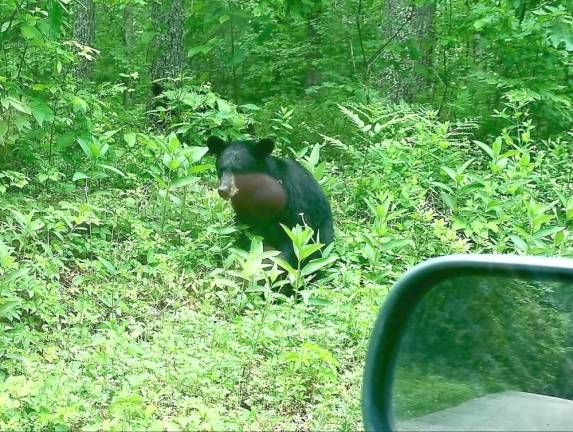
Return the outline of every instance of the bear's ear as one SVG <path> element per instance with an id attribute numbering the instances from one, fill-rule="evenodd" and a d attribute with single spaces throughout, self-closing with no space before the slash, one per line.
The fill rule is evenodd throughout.
<path id="1" fill-rule="evenodd" d="M 209 150 L 209 152 L 213 154 L 218 155 L 223 151 L 227 144 L 224 140 L 219 137 L 215 136 L 210 136 L 207 140 L 207 146 Z"/>
<path id="2" fill-rule="evenodd" d="M 254 148 L 253 152 L 256 156 L 260 158 L 264 158 L 268 156 L 272 153 L 275 144 L 274 143 L 272 139 L 268 138 L 263 138 L 257 142 Z"/>

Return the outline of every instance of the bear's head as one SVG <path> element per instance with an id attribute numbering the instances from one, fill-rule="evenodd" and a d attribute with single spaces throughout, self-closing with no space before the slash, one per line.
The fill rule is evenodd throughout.
<path id="1" fill-rule="evenodd" d="M 258 141 L 235 141 L 228 143 L 218 137 L 212 136 L 207 139 L 207 146 L 210 152 L 216 156 L 216 167 L 219 180 L 219 184 L 218 191 L 220 196 L 226 199 L 231 198 L 238 190 L 236 185 L 235 176 L 242 174 L 259 173 L 264 173 L 265 164 L 265 160 L 272 152 L 274 148 L 274 142 L 270 139 L 266 138 Z"/>

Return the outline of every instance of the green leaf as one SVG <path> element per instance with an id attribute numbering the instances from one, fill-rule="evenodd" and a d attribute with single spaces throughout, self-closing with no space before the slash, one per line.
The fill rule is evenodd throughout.
<path id="1" fill-rule="evenodd" d="M 188 185 L 194 183 L 196 183 L 199 179 L 198 177 L 190 176 L 185 176 L 187 177 L 183 177 L 175 179 L 172 184 L 171 189 L 176 189 L 187 186 Z"/>
<path id="2" fill-rule="evenodd" d="M 38 29 L 37 28 L 26 24 L 21 27 L 21 32 L 24 37 L 25 38 L 29 40 L 36 41 L 43 41 L 43 39 L 42 35 Z"/>
<path id="3" fill-rule="evenodd" d="M 465 171 L 473 161 L 473 158 L 464 163 L 459 170 L 460 173 L 465 172 Z"/>
<path id="4" fill-rule="evenodd" d="M 332 256 L 325 258 L 321 258 L 315 259 L 306 264 L 301 271 L 302 275 L 305 276 L 312 274 L 324 267 L 330 265 L 336 261 L 336 257 Z"/>
<path id="5" fill-rule="evenodd" d="M 396 249 L 402 248 L 411 244 L 411 240 L 405 239 L 400 239 L 398 240 L 392 240 L 388 242 L 384 243 L 380 246 L 379 247 L 379 251 L 390 251 Z"/>
<path id="6" fill-rule="evenodd" d="M 251 104 L 243 104 L 245 105 L 241 105 L 240 107 L 250 111 L 259 111 L 260 109 L 257 105 Z"/>
<path id="7" fill-rule="evenodd" d="M 17 312 L 19 308 L 19 304 L 18 302 L 10 301 L 6 301 L 6 303 L 4 304 L 0 304 L 0 318 L 6 319 L 7 321 L 11 321 L 19 316 Z"/>
<path id="8" fill-rule="evenodd" d="M 31 110 L 33 116 L 40 126 L 42 128 L 44 121 L 52 121 L 54 118 L 54 114 L 51 108 L 45 102 L 41 101 L 36 101 L 32 103 Z"/>
<path id="9" fill-rule="evenodd" d="M 457 206 L 457 200 L 451 195 L 447 194 L 447 193 L 442 191 L 441 193 L 442 199 L 443 199 L 445 204 L 447 205 L 449 209 L 454 210 Z"/>
<path id="10" fill-rule="evenodd" d="M 429 183 L 442 189 L 452 194 L 454 193 L 451 187 L 450 187 L 445 184 L 440 182 L 430 181 Z"/>
<path id="11" fill-rule="evenodd" d="M 26 226 L 28 224 L 28 220 L 26 216 L 22 213 L 19 211 L 15 209 L 12 209 L 11 212 L 14 217 L 18 223 L 22 226 Z"/>
<path id="12" fill-rule="evenodd" d="M 200 45 L 193 47 L 188 50 L 187 57 L 191 58 L 198 54 L 208 54 L 213 48 L 214 47 L 209 45 L 203 44 L 205 45 Z"/>
<path id="13" fill-rule="evenodd" d="M 311 306 L 324 307 L 330 306 L 334 304 L 330 301 L 326 299 L 314 297 L 312 297 L 308 299 L 307 304 Z"/>
<path id="14" fill-rule="evenodd" d="M 244 291 L 247 293 L 255 293 L 270 292 L 272 291 L 268 288 L 270 287 L 262 286 L 255 286 L 248 288 Z"/>
<path id="15" fill-rule="evenodd" d="M 5 269 L 9 269 L 13 267 L 15 260 L 11 255 L 11 248 L 9 248 L 0 238 L 0 267 Z"/>
<path id="16" fill-rule="evenodd" d="M 16 127 L 20 132 L 24 130 L 24 129 L 28 129 L 32 127 L 28 119 L 28 117 L 21 114 L 17 114 L 13 116 L 13 121 Z"/>
<path id="17" fill-rule="evenodd" d="M 275 262 L 282 268 L 292 275 L 296 274 L 297 272 L 287 261 L 279 257 L 274 257 L 273 260 Z"/>
<path id="18" fill-rule="evenodd" d="M 309 244 L 305 245 L 300 248 L 300 256 L 299 258 L 301 261 L 305 259 L 314 253 L 320 250 L 324 245 L 319 243 L 315 243 L 317 244 Z"/>
<path id="19" fill-rule="evenodd" d="M 543 238 L 562 231 L 566 228 L 562 227 L 555 226 L 553 227 L 548 227 L 540 230 L 535 233 L 534 233 L 532 237 L 537 240 L 537 239 L 541 239 Z"/>
<path id="20" fill-rule="evenodd" d="M 124 135 L 124 139 L 128 146 L 131 147 L 135 146 L 137 138 L 136 134 L 134 133 L 127 133 L 125 134 Z"/>
<path id="21" fill-rule="evenodd" d="M 89 179 L 89 177 L 85 174 L 81 172 L 75 172 L 72 179 L 73 182 L 84 179 Z"/>
<path id="22" fill-rule="evenodd" d="M 117 271 L 113 265 L 107 260 L 103 258 L 98 256 L 97 259 L 104 267 L 110 274 L 115 274 Z"/>
<path id="23" fill-rule="evenodd" d="M 560 231 L 556 233 L 554 237 L 554 241 L 555 245 L 559 245 L 563 243 L 567 236 L 567 232 L 565 231 Z"/>
<path id="24" fill-rule="evenodd" d="M 8 125 L 6 122 L 2 121 L 0 121 L 0 140 L 5 136 L 8 131 Z"/>
<path id="25" fill-rule="evenodd" d="M 92 148 L 89 142 L 81 138 L 78 138 L 78 142 L 80 145 L 86 156 L 90 159 L 94 159 L 95 157 L 94 152 L 93 154 Z"/>
<path id="26" fill-rule="evenodd" d="M 476 140 L 472 141 L 481 148 L 490 156 L 490 158 L 494 159 L 494 151 L 488 146 L 484 143 Z"/>
<path id="27" fill-rule="evenodd" d="M 483 189 L 484 185 L 480 182 L 473 182 L 471 183 L 466 185 L 459 189 L 459 195 L 463 195 L 478 189 Z"/>
<path id="28" fill-rule="evenodd" d="M 237 66 L 239 65 L 246 59 L 247 55 L 246 51 L 240 48 L 237 48 L 234 53 L 230 60 L 229 64 L 232 66 Z"/>
<path id="29" fill-rule="evenodd" d="M 523 252 L 527 252 L 528 248 L 528 246 L 526 242 L 518 236 L 516 235 L 509 235 L 510 238 L 516 247 L 518 249 Z"/>
<path id="30" fill-rule="evenodd" d="M 562 21 L 556 21 L 553 25 L 551 29 L 548 33 L 549 38 L 554 48 L 558 48 L 561 43 L 563 42 L 567 51 L 573 51 L 573 34 L 571 30 L 571 26 Z"/>
<path id="31" fill-rule="evenodd" d="M 57 432 L 68 432 L 70 429 L 70 427 L 64 424 L 56 424 L 54 427 L 54 431 Z M 71 412 L 74 412 L 72 408 Z"/>
<path id="32" fill-rule="evenodd" d="M 194 163 L 198 162 L 206 155 L 208 151 L 208 147 L 190 146 L 185 148 L 182 152 L 184 155 L 190 159 L 192 163 Z"/>
<path id="33" fill-rule="evenodd" d="M 104 156 L 108 151 L 110 147 L 109 144 L 105 143 L 103 145 L 99 146 L 97 153 L 97 157 L 100 158 Z M 98 144 L 97 142 L 96 145 Z"/>
<path id="34" fill-rule="evenodd" d="M 166 152 L 166 153 L 163 154 L 162 161 L 165 166 L 168 167 L 172 159 L 170 154 Z"/>
<path id="35" fill-rule="evenodd" d="M 119 175 L 124 178 L 128 177 L 120 170 L 115 167 L 109 165 L 103 164 L 98 164 L 100 167 L 113 172 Z"/>
<path id="36" fill-rule="evenodd" d="M 173 153 L 180 148 L 181 145 L 179 140 L 176 134 L 175 133 L 171 133 L 168 138 L 167 148 L 168 150 L 171 154 Z"/>
<path id="37" fill-rule="evenodd" d="M 493 144 L 492 146 L 492 150 L 495 156 L 499 156 L 501 152 L 502 145 L 502 141 L 500 138 L 496 138 L 498 139 L 495 139 Z"/>
<path id="38" fill-rule="evenodd" d="M 450 168 L 446 167 L 442 167 L 442 169 L 453 181 L 457 183 L 457 175 L 455 171 Z"/>
<path id="39" fill-rule="evenodd" d="M 192 166 L 188 171 L 189 174 L 197 174 L 208 170 L 212 168 L 213 168 L 213 164 L 199 164 L 201 165 Z"/>
<path id="40" fill-rule="evenodd" d="M 62 12 L 63 8 L 59 1 L 50 1 L 48 7 L 48 16 L 50 39 L 52 40 L 56 40 L 60 34 L 60 29 L 63 23 L 63 16 Z"/>
<path id="41" fill-rule="evenodd" d="M 81 112 L 85 114 L 88 110 L 88 105 L 83 99 L 78 96 L 74 96 L 72 99 L 72 106 L 75 112 Z"/>
<path id="42" fill-rule="evenodd" d="M 171 159 L 167 165 L 167 168 L 172 171 L 174 171 L 178 169 L 181 165 L 181 161 L 177 159 Z"/>
<path id="43" fill-rule="evenodd" d="M 9 97 L 8 99 L 7 97 L 7 102 L 16 110 L 28 115 L 32 114 L 31 110 L 29 106 L 26 102 L 15 99 L 11 97 Z"/>

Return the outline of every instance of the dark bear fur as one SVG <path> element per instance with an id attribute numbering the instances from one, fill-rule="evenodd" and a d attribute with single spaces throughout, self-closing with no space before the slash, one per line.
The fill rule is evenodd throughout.
<path id="1" fill-rule="evenodd" d="M 220 138 L 212 136 L 207 141 L 208 150 L 216 156 L 216 166 L 219 179 L 219 192 L 221 196 L 233 200 L 232 196 L 235 191 L 235 181 L 228 181 L 236 176 L 239 183 L 241 174 L 263 174 L 277 181 L 284 189 L 286 201 L 271 219 L 266 211 L 264 218 L 255 212 L 241 212 L 240 208 L 249 208 L 249 205 L 234 205 L 237 221 L 248 226 L 253 234 L 261 236 L 265 244 L 281 252 L 281 257 L 296 268 L 297 262 L 291 240 L 279 224 L 283 224 L 291 229 L 298 224 L 310 226 L 315 232 L 314 240 L 327 245 L 334 241 L 334 233 L 331 209 L 328 201 L 315 178 L 295 160 L 281 159 L 270 155 L 274 148 L 274 142 L 268 138 L 257 141 L 234 141 L 228 144 Z M 282 198 L 279 192 L 274 192 L 274 199 L 279 203 Z M 261 181 L 260 187 L 266 187 L 266 181 Z M 309 259 L 319 256 L 319 252 L 314 254 Z"/>

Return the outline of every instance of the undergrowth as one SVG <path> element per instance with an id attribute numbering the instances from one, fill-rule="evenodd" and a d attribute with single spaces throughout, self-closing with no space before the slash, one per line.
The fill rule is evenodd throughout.
<path id="1" fill-rule="evenodd" d="M 570 136 L 544 140 L 527 114 L 527 105 L 507 101 L 505 110 L 494 115 L 506 128 L 493 136 L 477 136 L 480 119 L 445 123 L 430 109 L 378 102 L 335 104 L 320 114 L 312 104 L 251 113 L 218 103 L 203 89 L 186 100 L 205 105 L 207 114 L 191 114 L 161 136 L 139 128 L 117 127 L 100 116 L 88 137 L 79 140 L 84 153 L 81 161 L 57 154 L 50 160 L 26 161 L 0 169 L 0 430 L 313 429 L 360 429 L 360 388 L 368 338 L 380 305 L 396 279 L 408 268 L 430 257 L 456 253 L 506 253 L 573 256 L 570 237 L 573 226 L 573 193 Z M 278 140 L 281 155 L 296 158 L 318 178 L 333 206 L 337 243 L 313 269 L 291 269 L 289 276 L 302 295 L 295 299 L 275 294 L 282 267 L 266 263 L 268 254 L 255 237 L 249 252 L 234 249 L 238 229 L 232 222 L 232 211 L 216 194 L 213 162 L 202 145 L 207 130 L 217 127 L 235 137 L 250 121 Z M 432 402 L 412 399 L 412 411 L 424 412 Z M 324 271 L 321 280 L 313 277 L 319 267 Z M 302 228 L 293 234 L 306 237 Z"/>

